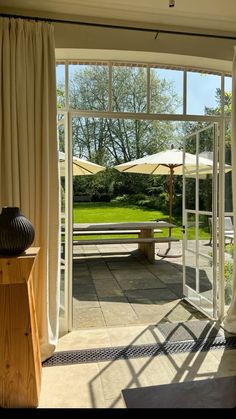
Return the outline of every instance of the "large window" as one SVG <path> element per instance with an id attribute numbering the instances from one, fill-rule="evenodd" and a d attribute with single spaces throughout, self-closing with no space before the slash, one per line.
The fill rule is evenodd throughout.
<path id="1" fill-rule="evenodd" d="M 74 176 L 69 164 L 73 155 L 110 168 L 114 165 L 160 151 L 171 147 L 180 148 L 183 137 L 188 136 L 213 122 L 218 122 L 221 164 L 231 165 L 231 129 L 230 124 L 232 88 L 232 79 L 229 74 L 218 72 L 212 73 L 189 68 L 182 68 L 143 63 L 59 61 L 57 65 L 58 141 L 61 154 L 61 172 L 62 212 L 65 228 L 62 232 L 61 314 L 68 330 L 68 319 L 72 318 L 67 302 L 72 300 L 73 257 L 72 240 L 73 199 L 80 200 L 94 195 L 104 198 L 111 194 L 121 197 L 131 193 L 140 194 L 140 185 L 150 195 L 166 197 L 166 179 L 152 176 L 140 178 L 136 184 L 133 176 L 125 176 L 125 182 L 120 173 L 110 170 L 105 171 L 98 175 L 100 179 L 94 177 Z M 224 196 L 219 192 L 218 209 L 220 213 L 232 217 L 232 204 L 231 171 L 226 168 L 219 175 L 219 184 L 224 190 Z M 225 249 L 225 260 L 221 262 L 221 276 L 226 278 L 226 292 L 230 297 L 232 284 L 232 264 L 233 244 L 228 240 Z M 199 177 L 199 207 L 202 212 L 211 211 L 210 202 L 212 185 L 210 176 L 204 183 Z M 186 188 L 186 194 L 188 201 L 188 208 L 193 209 L 195 205 L 193 192 L 196 187 L 196 179 L 190 178 Z M 182 186 L 180 177 L 175 176 L 174 183 L 176 208 L 181 210 Z M 200 136 L 199 143 L 199 153 L 207 153 L 208 148 L 204 149 L 205 139 Z M 191 152 L 196 153 L 194 147 Z"/>
<path id="2" fill-rule="evenodd" d="M 69 62 L 65 63 L 59 62 L 57 66 L 57 86 L 58 108 L 75 110 L 79 111 L 119 113 L 149 114 L 151 118 L 157 115 L 172 115 L 221 116 L 224 110 L 225 115 L 230 115 L 231 107 L 232 78 L 222 73 L 211 73 L 189 69 L 164 68 L 156 65 L 102 62 L 97 63 L 77 62 Z M 222 78 L 224 78 L 224 92 L 222 95 Z M 69 84 L 66 86 L 66 79 Z M 223 105 L 220 103 L 224 100 Z"/>

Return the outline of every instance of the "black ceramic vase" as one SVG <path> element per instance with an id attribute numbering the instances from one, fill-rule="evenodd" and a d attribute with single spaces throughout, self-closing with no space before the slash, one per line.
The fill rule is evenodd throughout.
<path id="1" fill-rule="evenodd" d="M 30 221 L 26 217 L 22 215 L 18 207 L 3 207 L 2 212 L 0 215 L 0 255 L 17 255 L 25 251 L 33 243 L 35 233 L 34 228 Z"/>

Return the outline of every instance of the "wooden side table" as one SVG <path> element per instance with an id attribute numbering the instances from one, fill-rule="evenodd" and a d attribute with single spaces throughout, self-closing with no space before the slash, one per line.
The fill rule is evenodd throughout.
<path id="1" fill-rule="evenodd" d="M 41 381 L 41 365 L 39 344 L 32 279 L 32 271 L 39 249 L 32 247 L 21 255 L 12 257 L 8 256 L 1 256 L 0 259 L 0 407 L 21 407 L 37 407 L 39 400 Z"/>

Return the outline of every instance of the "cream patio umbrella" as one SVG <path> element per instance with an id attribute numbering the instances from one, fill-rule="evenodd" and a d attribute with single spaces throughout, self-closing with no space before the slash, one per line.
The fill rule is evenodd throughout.
<path id="1" fill-rule="evenodd" d="M 105 170 L 105 167 L 96 164 L 86 160 L 84 160 L 74 156 L 73 159 L 73 176 L 89 175 L 93 175 L 101 171 Z M 65 176 L 65 153 L 60 151 L 59 154 L 60 170 L 60 174 L 61 176 Z"/>
<path id="2" fill-rule="evenodd" d="M 169 198 L 169 222 L 172 223 L 172 208 L 173 186 L 173 175 L 183 175 L 183 161 L 184 155 L 183 151 L 175 149 L 167 150 L 154 154 L 145 156 L 145 157 L 115 166 L 118 171 L 126 173 L 139 173 L 157 175 L 170 175 Z M 185 159 L 186 175 L 193 178 L 196 174 L 197 158 L 195 154 L 185 153 Z M 199 156 L 198 160 L 199 174 L 201 177 L 212 172 L 213 168 L 213 160 Z M 169 235 L 171 235 L 171 228 L 169 231 Z"/>

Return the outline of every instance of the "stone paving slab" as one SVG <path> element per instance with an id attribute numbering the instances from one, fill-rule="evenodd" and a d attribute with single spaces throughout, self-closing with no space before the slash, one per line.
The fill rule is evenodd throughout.
<path id="1" fill-rule="evenodd" d="M 170 274 L 167 272 L 168 273 L 157 274 L 157 277 L 163 281 L 163 283 L 168 284 L 182 284 L 183 282 L 183 277 L 182 273 L 176 271 L 176 272 Z"/>
<path id="2" fill-rule="evenodd" d="M 81 296 L 85 294 L 95 294 L 96 296 L 96 290 L 93 282 L 86 282 L 88 283 L 77 284 L 73 284 L 73 295 L 77 297 L 77 296 Z"/>
<path id="3" fill-rule="evenodd" d="M 80 308 L 75 306 L 74 308 L 73 306 L 73 327 L 76 328 L 98 327 L 105 327 L 105 323 L 102 311 L 100 308 L 88 307 L 90 308 Z"/>
<path id="4" fill-rule="evenodd" d="M 117 282 L 112 278 L 110 279 L 103 279 L 95 280 L 94 282 L 98 298 L 105 297 L 119 296 L 123 296 L 124 295 L 122 290 L 119 286 Z"/>
<path id="5" fill-rule="evenodd" d="M 141 290 L 139 289 L 126 291 L 125 294 L 129 301 L 136 301 L 134 300 L 145 298 L 154 303 L 158 303 L 158 301 L 169 300 L 175 300 L 177 299 L 176 295 L 169 289 L 167 288 L 163 288 L 161 289 L 149 289 Z"/>
<path id="6" fill-rule="evenodd" d="M 158 288 L 162 288 L 165 286 L 162 282 L 157 280 L 155 277 L 150 279 L 151 278 L 145 279 L 147 278 L 136 278 L 131 276 L 128 280 L 128 278 L 123 278 L 117 279 L 118 282 L 120 286 L 124 291 L 129 290 L 134 290 L 138 289 L 142 290 L 149 289 Z"/>
<path id="7" fill-rule="evenodd" d="M 104 318 L 107 326 L 114 326 L 121 325 L 136 324 L 138 320 L 137 316 L 128 301 L 125 297 L 119 297 L 119 300 L 115 302 L 113 297 L 109 298 L 107 296 L 106 300 L 104 299 L 100 300 L 100 303 Z"/>
<path id="8" fill-rule="evenodd" d="M 117 261 L 109 262 L 108 260 L 107 264 L 108 268 L 113 271 L 114 270 L 139 270 L 141 269 L 143 265 L 139 262 L 135 260 L 129 261 L 121 260 L 123 261 Z"/>
<path id="9" fill-rule="evenodd" d="M 91 295 L 85 294 L 82 299 L 80 295 L 77 300 L 77 298 L 75 297 L 73 297 L 73 309 L 75 309 L 75 307 L 83 309 L 96 308 L 97 308 L 101 309 L 99 301 L 97 298 L 97 295 Z"/>

